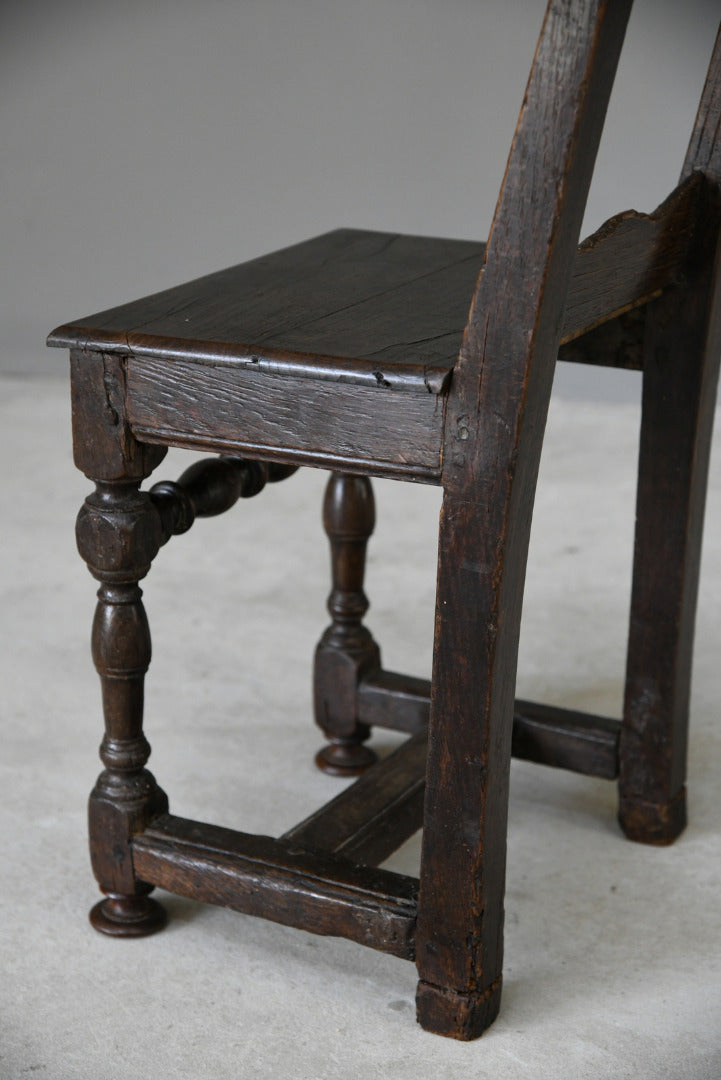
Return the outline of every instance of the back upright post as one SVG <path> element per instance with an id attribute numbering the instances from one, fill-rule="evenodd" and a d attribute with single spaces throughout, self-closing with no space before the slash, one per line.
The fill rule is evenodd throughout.
<path id="1" fill-rule="evenodd" d="M 644 344 L 643 388 L 634 566 L 624 711 L 620 748 L 620 823 L 630 839 L 661 844 L 673 842 L 686 825 L 685 773 L 692 652 L 708 467 L 721 346 L 721 300 L 718 281 L 719 227 L 721 208 L 721 30 L 717 39 L 681 179 L 698 170 L 705 175 L 696 219 L 701 223 L 687 276 L 647 308 Z"/>
<path id="2" fill-rule="evenodd" d="M 496 1016 L 500 1002 L 507 809 L 513 703 L 523 587 L 537 473 L 564 308 L 587 194 L 631 0 L 551 0 L 548 6 L 486 252 L 449 395 L 444 445 L 435 638 L 419 908 L 417 925 L 418 1019 L 426 1029 L 463 1039 L 477 1038 Z"/>

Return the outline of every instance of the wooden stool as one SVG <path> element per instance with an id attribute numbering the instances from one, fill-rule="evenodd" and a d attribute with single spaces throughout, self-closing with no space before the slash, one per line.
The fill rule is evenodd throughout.
<path id="1" fill-rule="evenodd" d="M 78 548 L 100 584 L 91 648 L 102 685 L 106 732 L 100 754 L 105 767 L 89 800 L 93 870 L 106 897 L 91 913 L 96 929 L 119 936 L 147 935 L 163 926 L 166 914 L 149 895 L 154 886 L 323 934 L 340 935 L 418 963 L 418 1020 L 428 1030 L 468 1040 L 479 1035 L 495 1018 L 500 1004 L 507 807 L 511 755 L 619 781 L 621 826 L 632 840 L 668 844 L 684 829 L 686 739 L 693 629 L 706 480 L 721 340 L 721 296 L 717 282 L 721 212 L 721 45 L 718 40 L 679 186 L 653 214 L 621 213 L 577 248 L 581 220 L 631 0 L 550 0 L 488 244 L 342 230 L 59 328 L 48 343 L 71 348 L 75 461 L 96 486 L 79 513 Z M 249 835 L 169 815 L 167 798 L 145 766 L 150 752 L 142 730 L 143 681 L 150 657 L 150 636 L 138 585 L 168 537 L 292 474 L 301 463 L 331 470 L 323 515 L 332 550 L 331 622 L 316 651 L 315 714 L 329 741 L 316 760 L 328 772 L 364 775 L 323 809 L 279 839 Z M 644 370 L 636 539 L 625 705 L 622 722 L 514 700 L 519 625 L 534 492 L 556 358 Z M 371 475 L 442 485 L 434 660 L 431 683 L 382 670 L 378 646 L 363 625 L 365 548 L 374 523 Z M 139 489 L 171 446 L 201 448 L 223 456 L 192 466 L 179 480 Z M 397 846 L 423 825 L 421 880 L 376 868 Z M 411 738 L 381 763 L 364 744 L 373 724 L 407 731 Z"/>

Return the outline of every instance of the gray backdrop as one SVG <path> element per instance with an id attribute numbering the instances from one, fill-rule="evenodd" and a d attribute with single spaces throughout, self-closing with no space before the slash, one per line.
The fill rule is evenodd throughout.
<path id="1" fill-rule="evenodd" d="M 62 353 L 45 351 L 44 336 L 54 325 L 194 277 L 340 225 L 466 237 L 486 236 L 544 7 L 542 0 L 197 0 L 112 3 L 108 0 L 7 0 L 0 7 L 0 230 L 0 372 L 66 371 Z M 618 209 L 652 209 L 676 183 L 721 8 L 718 0 L 636 0 L 583 231 L 588 232 Z M 557 383 L 565 393 L 627 397 L 638 388 L 634 375 L 570 369 L 563 365 Z"/>

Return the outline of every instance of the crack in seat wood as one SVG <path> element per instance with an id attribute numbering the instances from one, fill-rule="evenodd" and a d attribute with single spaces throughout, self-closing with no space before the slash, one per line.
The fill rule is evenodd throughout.
<path id="1" fill-rule="evenodd" d="M 721 338 L 718 267 L 721 206 L 721 46 L 717 41 L 679 185 L 654 213 L 620 213 L 578 247 L 581 220 L 631 0 L 550 0 L 487 244 L 344 229 L 56 329 L 48 343 L 70 348 L 75 461 L 95 485 L 76 521 L 79 550 L 100 585 L 92 638 L 93 658 L 101 680 L 105 721 L 101 774 L 90 798 L 90 858 L 104 898 L 90 914 L 97 930 L 119 936 L 146 935 L 164 926 L 165 910 L 149 895 L 155 886 L 322 934 L 338 935 L 416 962 L 418 1021 L 431 1032 L 474 1039 L 492 1022 L 500 1005 L 508 782 L 511 755 L 618 781 L 620 826 L 632 840 L 669 844 L 685 827 L 685 765 L 691 659 L 705 493 Z M 143 680 L 150 661 L 150 636 L 139 585 L 164 542 L 190 528 L 196 516 L 217 514 L 294 473 L 301 464 L 330 470 L 322 516 L 331 548 L 330 622 L 317 647 L 314 665 L 315 714 L 328 739 L 315 759 L 323 770 L 359 778 L 323 808 L 279 838 L 255 836 L 171 815 L 166 794 L 146 767 L 150 749 L 143 733 Z M 533 501 L 555 360 L 642 369 L 643 393 L 635 549 L 624 712 L 617 720 L 514 699 L 519 627 Z M 374 526 L 373 475 L 442 485 L 433 677 L 423 681 L 383 669 L 379 648 L 365 625 L 364 554 Z M 179 479 L 141 488 L 172 445 L 220 453 L 188 468 Z M 379 864 L 421 825 L 423 838 L 420 879 L 393 873 Z M 380 763 L 365 742 L 374 725 L 407 731 L 409 738 Z"/>

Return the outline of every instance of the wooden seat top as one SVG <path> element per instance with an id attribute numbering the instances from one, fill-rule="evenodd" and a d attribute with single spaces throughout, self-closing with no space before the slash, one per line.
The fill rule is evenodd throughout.
<path id="1" fill-rule="evenodd" d="M 331 380 L 373 384 L 441 393 L 455 363 L 485 250 L 483 243 L 421 237 L 362 230 L 340 229 L 197 280 L 59 327 L 48 338 L 49 345 L 215 364 L 222 363 Z"/>

